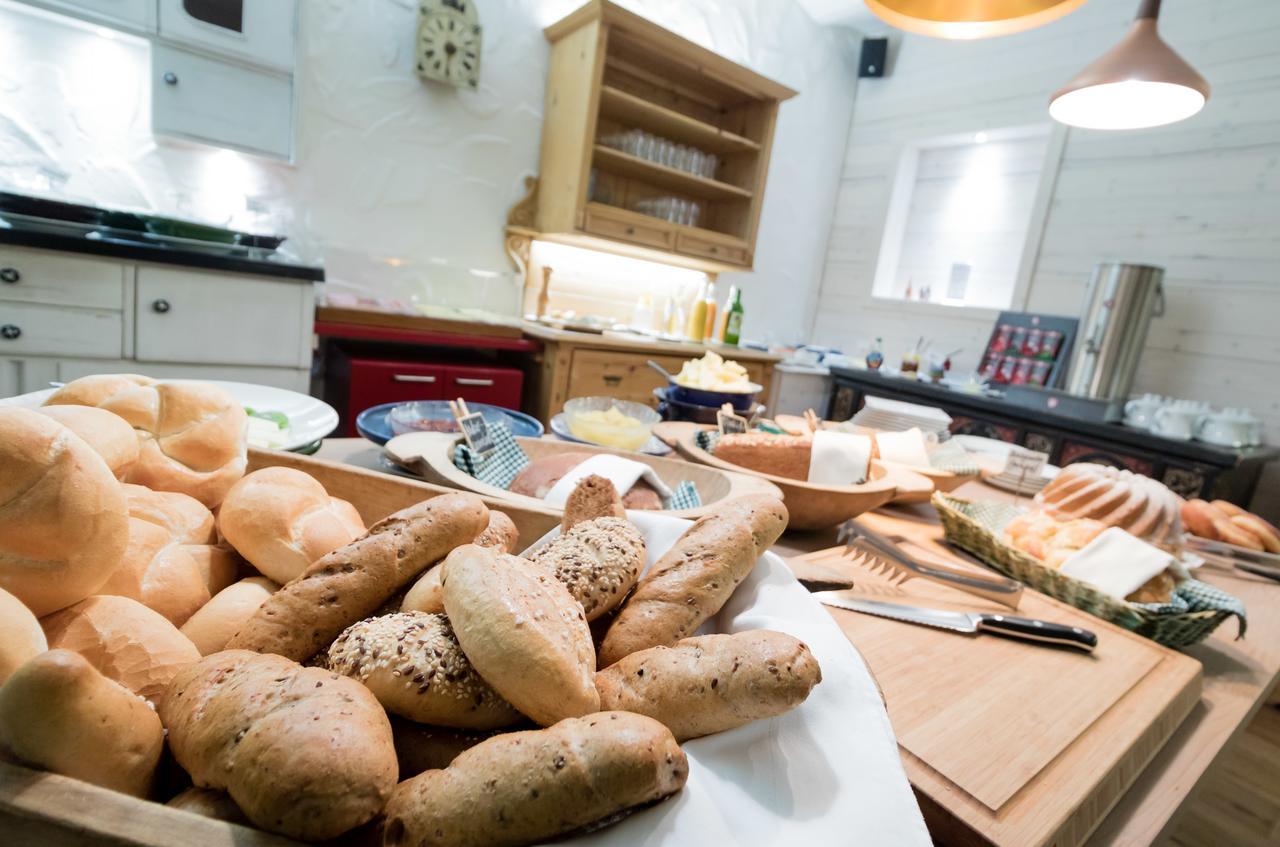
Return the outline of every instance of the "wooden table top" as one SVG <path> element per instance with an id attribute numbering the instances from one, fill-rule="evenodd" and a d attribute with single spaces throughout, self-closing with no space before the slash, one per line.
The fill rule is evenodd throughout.
<path id="1" fill-rule="evenodd" d="M 1206 564 L 1205 579 L 1243 600 L 1250 617 L 1248 637 L 1237 642 L 1234 622 L 1227 621 L 1208 640 L 1184 651 L 1201 662 L 1204 669 L 1203 698 L 1086 843 L 1091 846 L 1154 844 L 1172 831 L 1178 811 L 1199 787 L 1215 761 L 1245 728 L 1268 698 L 1280 675 L 1280 583 Z M 362 439 L 327 438 L 316 457 L 381 470 L 380 448 Z M 834 529 L 824 532 L 785 534 L 774 549 L 786 557 L 835 545 Z M 959 488 L 955 495 L 974 499 L 1013 500 L 1014 496 L 975 481 Z M 943 535 L 931 506 L 924 504 L 893 509 L 898 515 L 932 525 L 937 538 Z M 874 527 L 875 515 L 867 520 Z"/>

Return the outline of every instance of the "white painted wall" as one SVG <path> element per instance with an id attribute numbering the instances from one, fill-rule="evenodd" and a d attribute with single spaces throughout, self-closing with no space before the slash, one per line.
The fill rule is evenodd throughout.
<path id="1" fill-rule="evenodd" d="M 1268 441 L 1280 442 L 1280 105 L 1280 3 L 1270 0 L 1181 0 L 1165 4 L 1161 19 L 1163 36 L 1214 86 L 1211 100 L 1200 115 L 1165 128 L 1115 133 L 1079 130 L 1069 132 L 1026 309 L 1060 314 L 1077 315 L 1091 266 L 1100 261 L 1133 261 L 1165 266 L 1169 314 L 1154 322 L 1134 390 L 1202 399 L 1218 405 L 1247 405 L 1266 419 Z M 1046 119 L 1048 95 L 1121 37 L 1137 4 L 1128 0 L 1094 0 L 1060 21 L 1024 34 L 975 42 L 954 42 L 906 35 L 892 48 L 889 77 L 860 82 L 814 328 L 815 341 L 858 351 L 874 336 L 883 335 L 890 360 L 924 333 L 945 349 L 964 346 L 958 367 L 973 367 L 993 324 L 990 312 L 874 301 L 870 293 L 895 166 L 903 145 L 920 138 L 1031 123 Z"/>
<path id="2" fill-rule="evenodd" d="M 548 51 L 541 29 L 579 5 L 579 0 L 480 0 L 485 35 L 481 87 L 476 93 L 422 83 L 410 67 L 416 5 L 408 0 L 307 0 L 302 5 L 296 166 L 152 139 L 148 111 L 147 45 L 124 38 L 111 38 L 32 14 L 8 0 L 0 3 L 0 188 L 144 209 L 284 234 L 301 258 L 324 261 L 331 280 L 402 298 L 514 311 L 518 293 L 500 244 L 507 208 L 522 195 L 522 177 L 536 171 Z M 729 279 L 746 289 L 748 333 L 791 339 L 802 336 L 811 322 L 855 87 L 849 33 L 817 26 L 794 0 L 623 0 L 623 5 L 803 93 L 783 107 L 760 231 L 755 273 Z"/>

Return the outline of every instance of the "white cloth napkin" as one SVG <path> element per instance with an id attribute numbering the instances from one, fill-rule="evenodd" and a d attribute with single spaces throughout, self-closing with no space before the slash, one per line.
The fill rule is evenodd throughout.
<path id="1" fill-rule="evenodd" d="M 664 504 L 669 503 L 673 495 L 671 489 L 662 481 L 651 467 L 643 463 L 610 454 L 596 454 L 570 470 L 549 490 L 544 499 L 553 506 L 562 507 L 577 484 L 586 477 L 594 474 L 611 480 L 620 497 L 625 495 L 640 479 L 644 479 L 657 493 Z"/>
<path id="2" fill-rule="evenodd" d="M 900 432 L 878 432 L 875 437 L 881 460 L 916 467 L 929 467 L 930 465 L 924 434 L 918 427 Z"/>
<path id="3" fill-rule="evenodd" d="M 829 430 L 820 430 L 813 435 L 808 482 L 821 485 L 856 485 L 865 481 L 872 453 L 872 442 L 869 436 Z"/>
<path id="4" fill-rule="evenodd" d="M 1060 569 L 1062 573 L 1088 583 L 1121 600 L 1155 576 L 1174 564 L 1173 556 L 1117 527 L 1111 527 L 1100 534 L 1091 542 L 1065 559 Z"/>
<path id="5" fill-rule="evenodd" d="M 553 842 L 558 847 L 671 847 L 700 844 L 727 847 L 858 844 L 862 847 L 926 847 L 932 843 L 903 768 L 892 727 L 868 668 L 829 614 L 812 598 L 778 556 L 766 552 L 720 612 L 701 627 L 699 634 L 766 628 L 784 632 L 804 640 L 820 663 L 823 678 L 805 702 L 785 715 L 683 743 L 691 769 L 686 786 L 676 796 L 603 830 Z M 627 514 L 645 538 L 648 568 L 661 557 L 692 523 L 687 520 L 633 510 Z M 537 548 L 560 533 L 557 528 L 534 544 Z"/>

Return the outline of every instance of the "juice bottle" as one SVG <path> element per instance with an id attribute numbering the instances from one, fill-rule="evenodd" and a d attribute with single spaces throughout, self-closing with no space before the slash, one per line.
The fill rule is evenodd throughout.
<path id="1" fill-rule="evenodd" d="M 715 283 L 713 281 L 708 284 L 705 298 L 706 308 L 706 315 L 704 329 L 704 340 L 708 343 L 714 343 L 722 340 L 716 336 L 716 321 L 717 305 L 715 299 Z"/>
<path id="2" fill-rule="evenodd" d="M 694 300 L 691 306 L 685 331 L 686 337 L 691 340 L 700 342 L 704 339 L 707 312 L 706 307 L 706 283 L 704 282 Z"/>

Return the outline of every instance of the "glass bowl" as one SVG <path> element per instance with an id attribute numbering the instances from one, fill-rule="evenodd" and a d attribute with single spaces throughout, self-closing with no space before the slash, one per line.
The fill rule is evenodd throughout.
<path id="1" fill-rule="evenodd" d="M 661 419 L 658 413 L 644 404 L 602 396 L 571 399 L 564 404 L 564 412 L 570 433 L 584 441 L 606 447 L 636 451 L 648 442 L 653 425 Z"/>

